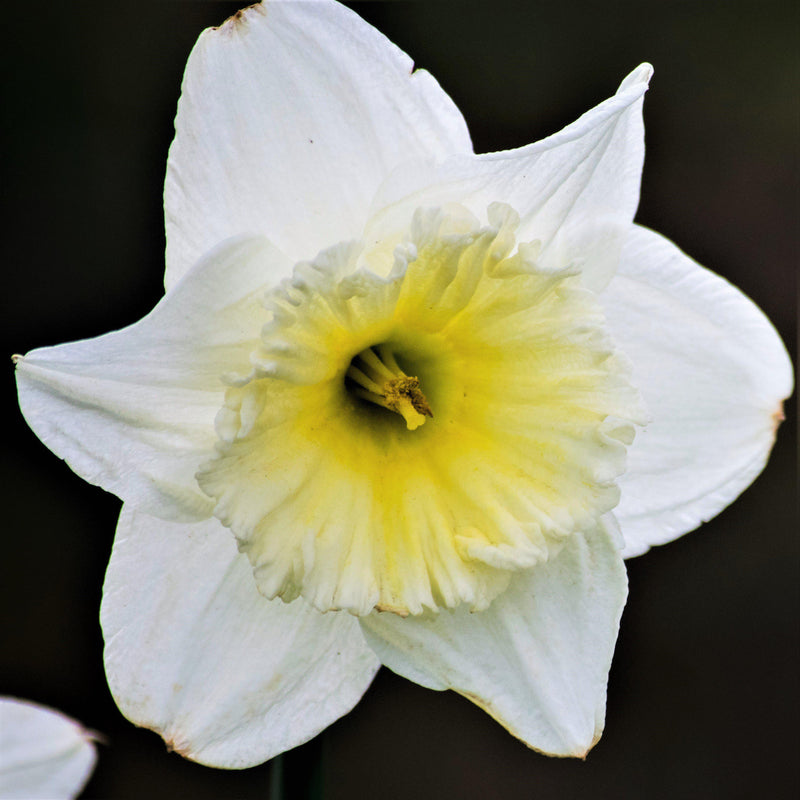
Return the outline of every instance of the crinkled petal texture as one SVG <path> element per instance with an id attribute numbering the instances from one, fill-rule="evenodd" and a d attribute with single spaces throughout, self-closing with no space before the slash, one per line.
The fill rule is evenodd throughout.
<path id="1" fill-rule="evenodd" d="M 457 153 L 444 160 L 419 160 L 397 169 L 385 180 L 372 205 L 373 216 L 363 237 L 367 241 L 381 241 L 384 248 L 391 245 L 405 220 L 416 207 L 457 202 L 479 216 L 490 203 L 499 200 L 512 206 L 520 215 L 520 240 L 538 240 L 541 244 L 540 265 L 556 269 L 572 263 L 581 267 L 583 283 L 597 292 L 609 281 L 617 267 L 621 248 L 638 205 L 644 150 L 642 103 L 653 68 L 644 63 L 624 79 L 617 93 L 553 136 L 517 150 L 470 156 Z"/>
<path id="2" fill-rule="evenodd" d="M 105 657 L 108 682 L 120 709 L 131 721 L 159 732 L 171 748 L 192 759 L 211 766 L 241 768 L 258 764 L 311 738 L 353 707 L 363 694 L 380 664 L 366 645 L 355 618 L 345 613 L 319 614 L 301 600 L 288 605 L 279 600 L 268 601 L 257 592 L 247 559 L 238 553 L 232 536 L 215 518 L 194 525 L 170 523 L 134 512 L 124 505 L 104 588 L 101 620 L 106 644 Z"/>
<path id="3" fill-rule="evenodd" d="M 188 60 L 176 121 L 176 136 L 170 151 L 165 189 L 168 290 L 210 246 L 239 233 L 264 233 L 295 261 L 310 258 L 322 249 L 344 239 L 360 237 L 373 196 L 384 177 L 408 159 L 472 152 L 469 136 L 460 112 L 431 76 L 423 70 L 414 71 L 411 59 L 355 13 L 337 3 L 320 0 L 313 2 L 268 2 L 242 10 L 218 29 L 204 31 Z"/>
<path id="4" fill-rule="evenodd" d="M 533 748 L 552 755 L 583 757 L 598 739 L 603 729 L 607 678 L 627 591 L 626 573 L 611 518 L 587 533 L 572 535 L 554 560 L 515 575 L 507 591 L 495 600 L 487 611 L 473 615 L 466 606 L 403 620 L 392 614 L 375 613 L 360 620 L 368 641 L 385 665 L 407 678 L 435 690 L 454 689 L 481 707 L 512 733 Z"/>
<path id="5" fill-rule="evenodd" d="M 263 239 L 240 239 L 228 241 L 211 251 L 148 316 L 128 328 L 96 338 L 32 351 L 17 362 L 16 372 L 20 407 L 29 425 L 44 443 L 82 477 L 150 513 L 167 519 L 188 520 L 207 518 L 213 505 L 197 486 L 194 476 L 199 464 L 212 454 L 215 441 L 214 418 L 224 400 L 225 384 L 220 380 L 226 372 L 249 369 L 248 357 L 257 340 L 265 312 L 260 302 L 264 288 L 285 271 L 285 257 Z"/>
<path id="6" fill-rule="evenodd" d="M 615 511 L 626 542 L 625 556 L 636 555 L 688 532 L 726 507 L 754 480 L 766 463 L 782 413 L 782 400 L 792 392 L 792 366 L 781 340 L 764 314 L 734 286 L 700 266 L 659 234 L 638 226 L 633 228 L 624 249 L 619 272 L 600 297 L 614 337 L 634 365 L 633 383 L 640 389 L 653 419 L 630 448 L 628 471 L 619 480 L 623 498 Z"/>
<path id="7" fill-rule="evenodd" d="M 632 421 L 643 421 L 638 395 L 627 382 L 626 369 L 603 330 L 603 313 L 573 271 L 538 269 L 535 245 L 515 245 L 516 213 L 500 203 L 491 207 L 486 228 L 462 207 L 418 211 L 388 277 L 352 267 L 361 256 L 360 246 L 341 246 L 304 266 L 268 300 L 272 320 L 264 329 L 252 372 L 229 391 L 217 424 L 221 439 L 218 456 L 198 474 L 201 487 L 218 501 L 214 513 L 233 530 L 252 563 L 259 588 L 267 597 L 301 595 L 319 609 L 346 608 L 363 615 L 376 608 L 407 614 L 466 603 L 474 610 L 484 609 L 507 585 L 511 571 L 527 568 L 551 556 L 571 533 L 587 529 L 619 502 L 615 479 L 624 469 L 625 447 L 633 437 Z M 400 414 L 362 400 L 362 393 L 349 382 L 355 359 L 371 349 L 418 380 L 434 416 L 413 431 Z"/>
<path id="8" fill-rule="evenodd" d="M 79 794 L 90 777 L 97 758 L 92 734 L 75 721 L 56 711 L 33 703 L 3 696 L 0 700 L 0 797 L 4 800 L 69 800 Z"/>

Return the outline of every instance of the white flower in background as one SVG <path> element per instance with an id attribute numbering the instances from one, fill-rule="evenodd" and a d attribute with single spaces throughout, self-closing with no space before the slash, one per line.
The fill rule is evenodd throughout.
<path id="1" fill-rule="evenodd" d="M 0 696 L 0 800 L 58 800 L 76 797 L 82 791 L 94 768 L 97 758 L 94 743 L 98 735 L 84 729 L 80 724 L 57 711 L 30 702 Z"/>
<path id="2" fill-rule="evenodd" d="M 769 322 L 749 300 L 657 234 L 633 224 L 644 152 L 641 106 L 651 68 L 644 64 L 625 79 L 616 95 L 549 139 L 513 151 L 475 156 L 461 115 L 431 76 L 351 11 L 332 2 L 274 2 L 249 8 L 200 37 L 187 66 L 166 177 L 167 294 L 149 316 L 122 332 L 27 354 L 16 365 L 21 408 L 38 436 L 83 477 L 124 499 L 101 610 L 109 684 L 123 713 L 158 732 L 181 754 L 207 764 L 234 768 L 256 764 L 315 735 L 357 703 L 381 663 L 421 685 L 463 693 L 531 747 L 551 754 L 583 756 L 603 731 L 606 681 L 627 589 L 623 555 L 636 555 L 688 532 L 729 504 L 763 469 L 792 379 L 788 356 Z"/>

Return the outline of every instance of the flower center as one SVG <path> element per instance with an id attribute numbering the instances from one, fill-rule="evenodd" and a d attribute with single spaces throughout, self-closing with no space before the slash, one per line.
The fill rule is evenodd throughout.
<path id="1" fill-rule="evenodd" d="M 199 485 L 216 501 L 214 514 L 233 532 L 251 563 L 258 588 L 264 596 L 290 601 L 300 596 L 319 610 L 344 609 L 363 615 L 378 610 L 406 616 L 465 604 L 480 611 L 507 587 L 512 574 L 553 557 L 568 536 L 592 526 L 618 503 L 617 477 L 622 473 L 635 422 L 644 421 L 638 394 L 627 381 L 626 362 L 615 355 L 600 308 L 573 268 L 541 269 L 536 265 L 537 245 L 516 242 L 517 215 L 507 206 L 492 204 L 485 227 L 464 208 L 420 209 L 387 263 L 387 248 L 343 243 L 294 268 L 294 275 L 266 295 L 267 320 L 251 358 L 252 374 L 232 380 L 217 418 L 218 454 L 198 472 Z"/>
<path id="2" fill-rule="evenodd" d="M 347 384 L 354 395 L 401 415 L 405 420 L 408 430 L 415 430 L 423 424 L 427 417 L 433 417 L 433 413 L 420 387 L 420 382 L 417 376 L 407 376 L 397 363 L 395 356 L 389 346 L 385 344 L 363 350 L 352 360 L 346 374 Z"/>

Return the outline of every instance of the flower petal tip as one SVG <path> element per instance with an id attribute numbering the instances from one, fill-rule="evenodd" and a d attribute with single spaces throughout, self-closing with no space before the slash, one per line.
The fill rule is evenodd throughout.
<path id="1" fill-rule="evenodd" d="M 598 743 L 602 737 L 603 729 L 602 725 L 594 732 L 593 737 L 589 743 L 577 743 L 569 744 L 565 743 L 557 749 L 543 748 L 532 744 L 523 737 L 510 728 L 504 725 L 509 733 L 516 738 L 530 750 L 544 756 L 562 759 L 576 759 L 581 761 L 585 761 L 591 752 Z M 494 717 L 502 726 L 503 722 Z"/>
<path id="2" fill-rule="evenodd" d="M 237 11 L 225 20 L 221 25 L 212 27 L 211 30 L 232 33 L 237 27 L 246 25 L 248 21 L 248 17 L 258 13 L 266 16 L 266 6 L 261 2 L 256 2 Z"/>
<path id="3" fill-rule="evenodd" d="M 785 420 L 784 405 L 782 401 L 780 401 L 776 409 L 771 415 L 773 439 L 777 436 L 777 432 L 782 422 Z"/>
<path id="4" fill-rule="evenodd" d="M 598 733 L 587 747 L 578 749 L 574 752 L 567 755 L 567 757 L 585 761 L 591 751 L 599 741 L 601 737 L 601 733 Z"/>
<path id="5" fill-rule="evenodd" d="M 86 742 L 92 744 L 99 744 L 106 747 L 110 746 L 110 740 L 106 735 L 96 730 L 87 728 L 82 728 L 79 733 L 82 739 Z"/>
<path id="6" fill-rule="evenodd" d="M 189 760 L 197 760 L 197 757 L 190 745 L 176 734 L 164 734 L 163 737 L 167 752 L 171 753 L 175 753 Z M 155 732 L 160 734 L 159 730 Z"/>
<path id="7" fill-rule="evenodd" d="M 635 87 L 640 87 L 645 91 L 654 72 L 653 66 L 649 62 L 644 62 L 627 75 L 620 85 L 618 94 Z"/>

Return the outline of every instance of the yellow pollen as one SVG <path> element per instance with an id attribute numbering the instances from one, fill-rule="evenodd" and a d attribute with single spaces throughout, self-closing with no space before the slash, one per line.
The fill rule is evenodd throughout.
<path id="1" fill-rule="evenodd" d="M 384 344 L 376 349 L 368 348 L 357 355 L 351 363 L 346 375 L 355 385 L 351 388 L 355 395 L 401 415 L 405 420 L 408 430 L 414 430 L 423 425 L 427 417 L 433 417 L 432 411 L 420 387 L 420 381 L 416 376 L 407 376 L 399 366 L 392 352 Z"/>

